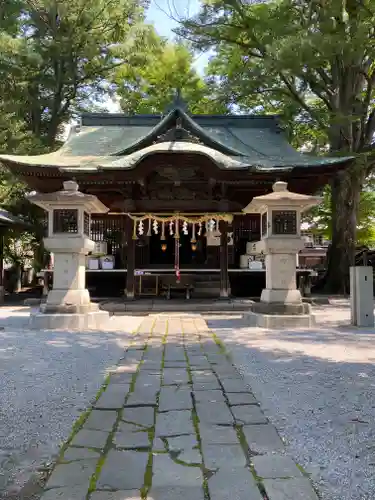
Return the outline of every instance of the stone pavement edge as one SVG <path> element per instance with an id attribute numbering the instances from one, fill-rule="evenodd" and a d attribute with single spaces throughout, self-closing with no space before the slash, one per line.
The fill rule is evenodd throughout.
<path id="1" fill-rule="evenodd" d="M 266 418 L 253 394 L 227 356 L 224 348 L 201 316 L 156 315 L 145 318 L 131 344 L 89 408 L 76 423 L 46 484 L 42 500 L 286 500 L 318 500 L 309 480 L 285 452 L 284 445 L 275 429 Z"/>

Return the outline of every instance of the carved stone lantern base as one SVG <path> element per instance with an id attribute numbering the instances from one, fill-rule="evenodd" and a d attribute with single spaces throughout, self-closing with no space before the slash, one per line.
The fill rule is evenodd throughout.
<path id="1" fill-rule="evenodd" d="M 243 317 L 246 323 L 250 326 L 268 329 L 277 329 L 300 328 L 310 328 L 315 326 L 315 317 L 312 313 L 302 314 L 297 314 L 275 313 L 273 310 L 271 314 L 265 314 L 251 311 L 244 313 Z M 310 304 L 303 304 L 307 306 Z"/>
<path id="2" fill-rule="evenodd" d="M 76 313 L 67 311 L 63 313 L 54 313 L 44 312 L 43 306 L 39 311 L 30 315 L 29 328 L 35 330 L 70 330 L 74 331 L 95 330 L 102 330 L 108 328 L 109 317 L 109 313 L 94 307 L 92 311 L 81 313 Z"/>

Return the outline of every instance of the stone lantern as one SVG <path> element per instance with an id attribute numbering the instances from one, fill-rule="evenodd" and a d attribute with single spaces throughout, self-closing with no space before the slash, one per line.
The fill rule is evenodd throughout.
<path id="1" fill-rule="evenodd" d="M 266 288 L 262 291 L 260 302 L 253 305 L 252 313 L 258 315 L 256 322 L 261 326 L 310 326 L 312 320 L 309 305 L 302 302 L 301 294 L 296 285 L 296 255 L 304 246 L 300 231 L 301 223 L 301 214 L 319 203 L 321 198 L 290 192 L 287 188 L 287 183 L 279 181 L 273 185 L 273 192 L 267 195 L 255 197 L 252 201 L 243 211 L 247 213 L 259 213 L 261 218 L 261 240 L 253 244 L 253 252 L 265 254 L 266 280 Z"/>
<path id="2" fill-rule="evenodd" d="M 98 200 L 96 196 L 84 194 L 78 190 L 78 184 L 74 181 L 66 181 L 63 185 L 63 190 L 51 193 L 33 193 L 28 196 L 29 201 L 46 210 L 48 214 L 48 235 L 44 240 L 45 248 L 54 253 L 54 265 L 53 288 L 48 294 L 46 303 L 42 305 L 40 311 L 32 317 L 32 326 L 40 328 L 88 328 L 97 327 L 100 322 L 108 319 L 108 313 L 99 310 L 97 306 L 91 303 L 89 293 L 85 285 L 86 277 L 86 255 L 94 249 L 95 242 L 90 239 L 90 225 L 92 213 L 108 213 L 108 208 Z"/>

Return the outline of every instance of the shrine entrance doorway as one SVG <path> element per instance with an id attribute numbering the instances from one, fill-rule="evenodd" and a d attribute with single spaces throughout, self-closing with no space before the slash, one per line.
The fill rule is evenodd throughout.
<path id="1" fill-rule="evenodd" d="M 207 246 L 206 237 L 202 235 L 196 237 L 196 241 L 192 242 L 191 228 L 188 228 L 187 234 L 183 233 L 181 225 L 179 238 L 176 243 L 175 237 L 167 232 L 163 241 L 160 234 L 151 234 L 149 242 L 150 267 L 159 267 L 174 268 L 176 261 L 176 244 L 179 244 L 179 264 L 181 269 L 188 268 L 199 268 L 205 265 L 207 258 Z"/>

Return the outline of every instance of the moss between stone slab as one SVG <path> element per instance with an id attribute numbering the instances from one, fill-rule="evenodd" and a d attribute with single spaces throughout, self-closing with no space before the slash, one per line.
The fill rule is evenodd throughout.
<path id="1" fill-rule="evenodd" d="M 107 454 L 105 453 L 106 454 L 103 453 L 100 457 L 97 464 L 95 471 L 91 477 L 89 485 L 88 494 L 89 496 L 96 488 L 96 484 L 100 474 L 102 468 L 105 462 Z"/>
<path id="2" fill-rule="evenodd" d="M 80 431 L 93 409 L 93 407 L 91 406 L 85 410 L 77 419 L 73 424 L 71 431 L 65 443 L 61 446 L 57 462 L 61 461 L 64 454 L 69 445 L 77 433 Z M 109 383 L 110 375 L 107 375 L 105 379 L 103 384 L 97 392 L 92 401 L 97 402 L 100 396 L 105 390 Z"/>
<path id="3" fill-rule="evenodd" d="M 311 474 L 310 474 L 298 463 L 296 463 L 297 468 L 298 468 L 303 475 L 304 476 L 308 478 L 310 478 Z"/>
<path id="4" fill-rule="evenodd" d="M 194 393 L 192 393 L 193 406 L 191 412 L 193 426 L 196 434 L 197 439 L 197 443 L 198 443 L 196 447 L 200 452 L 202 459 L 202 465 L 199 467 L 202 469 L 203 479 L 203 491 L 205 500 L 210 500 L 208 485 L 208 481 L 210 472 L 209 470 L 205 468 L 203 455 L 202 448 L 202 443 L 200 433 L 199 425 L 200 421 L 196 410 Z M 190 382 L 192 385 L 192 377 L 191 368 L 188 356 L 185 348 L 184 350 L 187 363 L 187 371 Z"/>
<path id="5" fill-rule="evenodd" d="M 253 476 L 259 490 L 264 500 L 269 500 L 263 483 L 263 478 L 257 475 L 251 459 L 252 454 L 247 442 L 241 425 L 235 425 L 234 427 L 239 441 L 246 458 L 246 464 Z"/>
<path id="6" fill-rule="evenodd" d="M 216 334 L 216 333 L 211 330 L 210 331 L 215 342 L 218 345 L 219 349 L 219 350 L 222 354 L 227 355 L 227 351 L 226 350 L 225 345 L 222 341 Z"/>
<path id="7" fill-rule="evenodd" d="M 156 409 L 159 404 L 160 391 L 159 391 L 156 398 L 157 406 L 154 411 L 154 422 L 152 427 L 148 431 L 149 438 L 150 444 L 150 449 L 151 449 L 144 477 L 144 482 L 143 486 L 140 491 L 141 496 L 142 500 L 147 500 L 147 496 L 152 484 L 153 454 L 152 447 L 153 449 L 153 442 L 155 437 L 156 415 Z"/>

